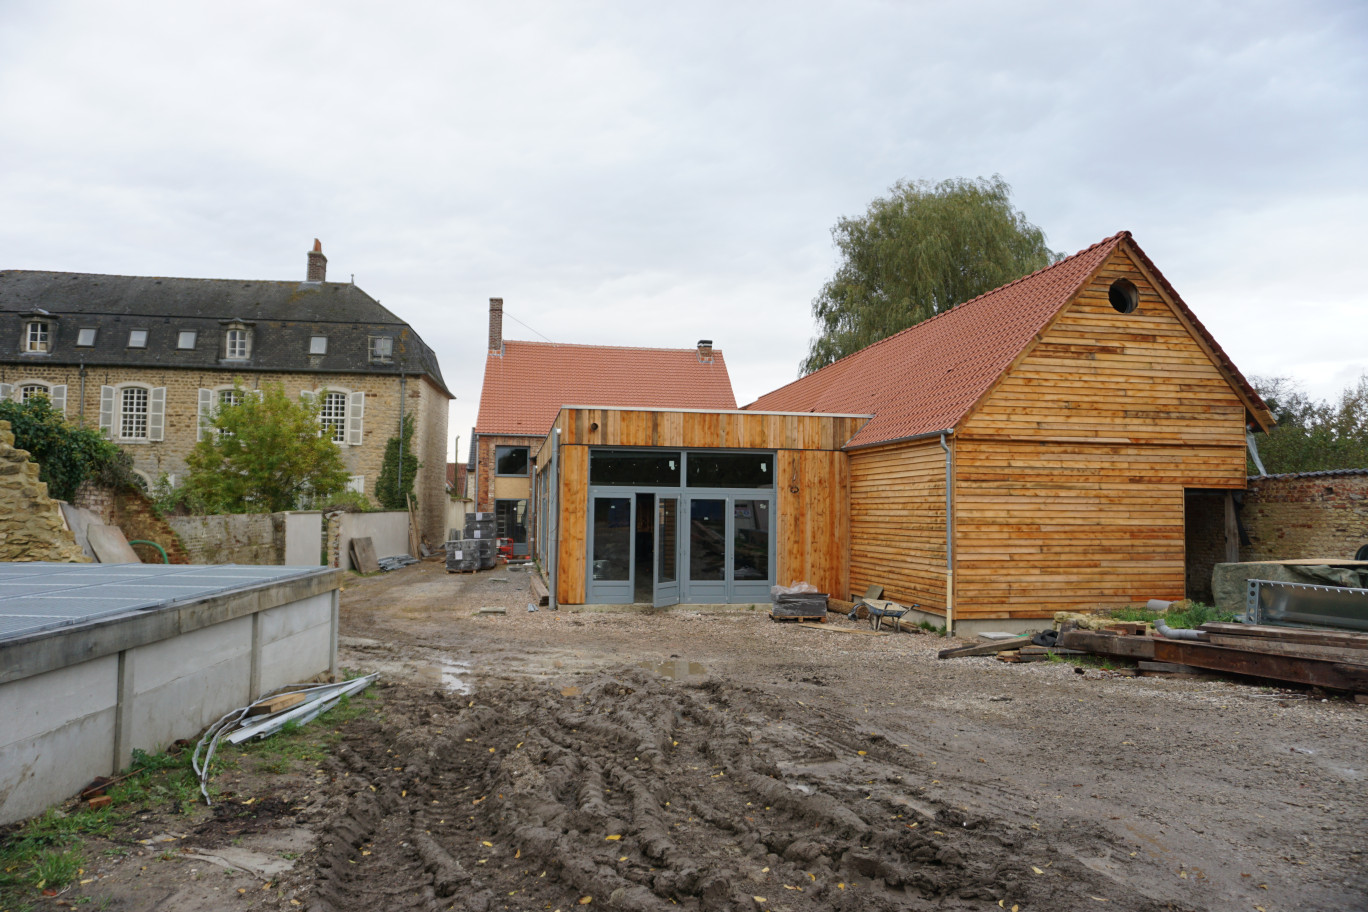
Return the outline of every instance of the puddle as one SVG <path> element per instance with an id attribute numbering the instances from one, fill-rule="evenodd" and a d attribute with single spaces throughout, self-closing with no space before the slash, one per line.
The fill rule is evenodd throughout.
<path id="1" fill-rule="evenodd" d="M 705 679 L 708 673 L 702 664 L 678 659 L 659 662 L 645 661 L 637 662 L 638 666 L 670 679 L 682 681 L 699 681 Z"/>
<path id="2" fill-rule="evenodd" d="M 436 680 L 448 692 L 460 694 L 466 694 L 471 693 L 473 688 L 467 678 L 471 670 L 470 663 L 448 660 L 442 660 L 423 669 L 424 674 Z"/>

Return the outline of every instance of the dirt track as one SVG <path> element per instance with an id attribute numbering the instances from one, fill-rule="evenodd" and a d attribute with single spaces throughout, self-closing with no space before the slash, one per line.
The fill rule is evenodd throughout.
<path id="1" fill-rule="evenodd" d="M 1362 837 L 1368 817 L 1368 707 L 1232 683 L 1119 678 L 1062 664 L 1010 666 L 987 659 L 936 661 L 945 641 L 929 635 L 869 637 L 773 625 L 761 611 L 639 613 L 526 613 L 526 576 L 515 571 L 456 577 L 431 564 L 350 584 L 343 601 L 344 664 L 386 674 L 385 714 L 354 726 L 333 762 L 335 783 L 317 848 L 289 878 L 292 890 L 316 910 L 434 909 L 565 910 L 578 903 L 627 910 L 770 908 L 1007 909 L 1368 909 Z M 508 615 L 470 616 L 480 605 L 505 605 Z"/>

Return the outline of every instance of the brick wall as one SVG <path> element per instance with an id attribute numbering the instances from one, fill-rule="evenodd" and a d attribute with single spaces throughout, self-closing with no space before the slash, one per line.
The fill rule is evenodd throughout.
<path id="1" fill-rule="evenodd" d="M 165 551 L 171 564 L 219 563 L 223 561 L 204 561 L 192 559 L 172 526 L 158 514 L 149 497 L 140 491 L 116 491 L 87 482 L 78 489 L 72 499 L 72 505 L 86 509 L 98 516 L 105 524 L 117 527 L 130 542 L 137 540 L 157 542 Z M 162 563 L 162 555 L 156 548 L 146 545 L 131 545 L 143 563 Z"/>
<path id="2" fill-rule="evenodd" d="M 529 456 L 534 455 L 546 437 L 524 436 L 509 436 L 481 435 L 477 448 L 476 511 L 487 512 L 494 510 L 492 493 L 495 474 L 495 454 L 497 446 L 529 446 Z"/>
<path id="3" fill-rule="evenodd" d="M 1250 538 L 1250 545 L 1241 548 L 1241 559 L 1245 561 L 1282 560 L 1313 558 L 1351 559 L 1359 548 L 1368 543 L 1368 470 L 1358 470 L 1351 474 L 1310 474 L 1251 478 L 1240 518 Z"/>
<path id="4" fill-rule="evenodd" d="M 1224 494 L 1188 494 L 1185 498 L 1185 535 L 1186 569 L 1185 594 L 1187 598 L 1210 604 L 1213 600 L 1212 585 L 1212 573 L 1216 564 L 1226 560 Z"/>

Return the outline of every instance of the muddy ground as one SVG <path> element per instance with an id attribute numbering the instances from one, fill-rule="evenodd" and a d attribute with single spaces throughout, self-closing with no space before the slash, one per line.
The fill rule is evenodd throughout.
<path id="1" fill-rule="evenodd" d="M 304 908 L 320 912 L 561 910 L 810 910 L 1368 910 L 1368 706 L 1249 683 L 1128 678 L 1060 663 L 1009 665 L 987 658 L 937 661 L 946 640 L 927 634 L 876 637 L 774 624 L 762 610 L 528 613 L 528 575 L 515 570 L 456 576 L 428 563 L 347 584 L 342 600 L 343 666 L 382 673 L 379 708 L 346 725 L 331 757 L 282 772 L 234 778 L 229 811 L 185 821 L 177 851 L 101 862 L 79 894 L 113 909 Z M 234 873 L 203 861 L 225 843 L 256 858 L 282 860 L 283 872 Z M 474 615 L 481 606 L 504 606 L 505 615 Z M 840 618 L 829 627 L 868 630 Z"/>

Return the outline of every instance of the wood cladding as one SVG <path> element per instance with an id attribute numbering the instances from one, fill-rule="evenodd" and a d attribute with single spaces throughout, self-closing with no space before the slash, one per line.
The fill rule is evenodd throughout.
<path id="1" fill-rule="evenodd" d="M 804 580 L 838 597 L 846 592 L 849 554 L 849 477 L 846 454 L 840 449 L 868 418 L 861 417 L 563 408 L 552 428 L 560 428 L 561 483 L 557 597 L 562 604 L 584 604 L 586 583 L 589 447 L 664 447 L 695 449 L 723 448 L 776 450 L 777 552 L 776 580 L 783 584 Z M 539 462 L 552 448 L 543 447 Z"/>
<path id="2" fill-rule="evenodd" d="M 871 583 L 885 586 L 885 598 L 943 611 L 945 604 L 945 455 L 937 438 L 924 441 L 854 451 L 850 455 L 850 592 L 863 593 Z"/>
<path id="3" fill-rule="evenodd" d="M 1245 486 L 1245 405 L 1170 304 L 1124 250 L 1118 250 L 1024 356 L 1020 358 L 961 425 L 955 441 L 955 584 L 957 617 L 1047 617 L 1054 611 L 1183 598 L 1185 585 L 1184 488 L 1241 489 Z M 1118 278 L 1128 278 L 1139 290 L 1139 305 L 1132 314 L 1120 314 L 1108 303 L 1107 288 Z"/>

